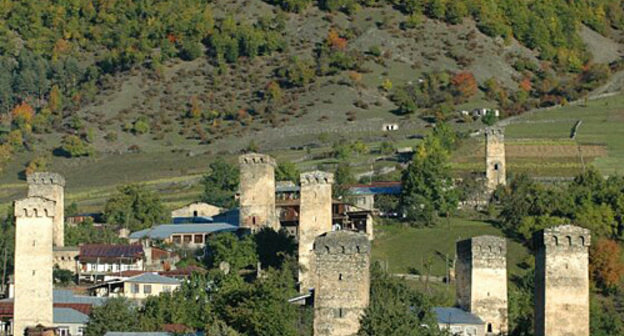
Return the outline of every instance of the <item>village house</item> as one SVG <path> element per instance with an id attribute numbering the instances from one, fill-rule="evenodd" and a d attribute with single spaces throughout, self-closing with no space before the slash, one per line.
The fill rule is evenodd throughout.
<path id="1" fill-rule="evenodd" d="M 194 202 L 177 209 L 174 209 L 171 213 L 172 218 L 181 218 L 204 217 L 211 217 L 220 213 L 225 209 L 203 202 Z"/>
<path id="2" fill-rule="evenodd" d="M 351 203 L 361 209 L 372 211 L 376 211 L 374 202 L 377 195 L 399 195 L 402 189 L 401 182 L 390 181 L 386 182 L 381 181 L 377 182 L 373 182 L 369 184 L 359 184 L 347 186 L 348 190 L 347 194 Z"/>
<path id="3" fill-rule="evenodd" d="M 452 336 L 485 336 L 485 323 L 478 317 L 461 309 L 452 307 L 435 307 L 434 310 L 440 330 L 448 330 Z"/>
<path id="4" fill-rule="evenodd" d="M 127 271 L 143 271 L 150 270 L 155 271 L 170 270 L 175 263 L 179 260 L 178 256 L 171 252 L 155 247 L 146 246 L 136 243 L 127 245 L 91 244 L 81 246 L 78 258 L 79 264 L 79 275 L 81 279 L 85 279 L 93 282 L 102 281 L 107 274 L 112 274 Z"/>
<path id="5" fill-rule="evenodd" d="M 168 224 L 155 226 L 151 228 L 135 232 L 129 235 L 129 240 L 132 244 L 141 241 L 147 243 L 156 241 L 160 241 L 190 248 L 203 248 L 209 235 L 221 232 L 234 232 L 238 230 L 237 226 L 224 223 L 212 223 L 208 224 Z"/>
<path id="6" fill-rule="evenodd" d="M 159 295 L 165 292 L 171 292 L 178 288 L 181 284 L 181 280 L 160 275 L 157 273 L 144 273 L 125 279 L 118 279 L 105 282 L 89 287 L 89 291 L 91 295 L 99 297 L 125 297 L 131 299 L 136 299 L 141 300 L 153 295 Z"/>

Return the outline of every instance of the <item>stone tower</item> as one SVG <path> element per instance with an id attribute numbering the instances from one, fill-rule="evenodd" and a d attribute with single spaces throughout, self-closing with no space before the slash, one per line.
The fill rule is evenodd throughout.
<path id="1" fill-rule="evenodd" d="M 316 237 L 332 230 L 332 194 L 333 174 L 320 171 L 313 171 L 300 174 L 300 202 L 298 234 L 298 253 L 299 263 L 303 268 L 299 273 L 300 292 L 304 293 L 315 286 L 310 279 L 314 273 L 314 263 L 313 248 Z"/>
<path id="2" fill-rule="evenodd" d="M 464 310 L 475 314 L 484 321 L 488 335 L 506 335 L 508 331 L 508 307 L 507 284 L 506 253 L 506 242 L 504 238 L 492 236 L 480 236 L 457 242 L 457 260 L 455 265 L 457 304 Z"/>
<path id="3" fill-rule="evenodd" d="M 314 336 L 349 336 L 356 335 L 360 326 L 360 319 L 369 304 L 370 294 L 370 242 L 366 234 L 349 231 L 335 231 L 327 233 L 316 238 L 314 248 L 316 263 L 315 277 L 317 285 L 314 292 Z"/>
<path id="4" fill-rule="evenodd" d="M 535 275 L 535 336 L 586 336 L 590 335 L 589 326 L 589 286 L 588 253 L 591 238 L 589 230 L 570 225 L 564 225 L 545 229 L 535 234 L 534 243 L 536 248 Z"/>
<path id="5" fill-rule="evenodd" d="M 29 197 L 14 202 L 14 210 L 16 230 L 15 241 L 15 265 L 14 269 L 15 279 L 14 322 L 14 335 L 23 335 L 25 328 L 41 324 L 48 327 L 53 325 L 53 229 L 57 206 L 54 201 L 39 197 Z"/>
<path id="6" fill-rule="evenodd" d="M 28 188 L 28 197 L 42 197 L 56 202 L 56 209 L 54 219 L 54 245 L 60 247 L 64 246 L 64 193 L 65 179 L 60 174 L 47 172 L 35 172 L 27 176 Z"/>
<path id="7" fill-rule="evenodd" d="M 486 144 L 486 170 L 487 190 L 491 192 L 491 191 L 495 190 L 498 185 L 506 185 L 506 173 L 504 133 L 502 129 L 498 128 L 488 128 L 485 130 Z"/>
<path id="8" fill-rule="evenodd" d="M 263 227 L 270 227 L 276 230 L 279 230 L 279 223 L 275 209 L 275 176 L 274 172 L 276 165 L 275 161 L 271 156 L 255 153 L 250 153 L 239 156 L 240 174 L 240 226 L 255 231 Z"/>

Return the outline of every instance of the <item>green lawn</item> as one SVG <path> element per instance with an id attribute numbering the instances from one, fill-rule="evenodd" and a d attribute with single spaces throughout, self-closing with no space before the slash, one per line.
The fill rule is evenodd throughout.
<path id="1" fill-rule="evenodd" d="M 459 240 L 481 235 L 489 235 L 504 236 L 500 230 L 485 222 L 475 221 L 456 218 L 451 218 L 450 230 L 448 224 L 444 223 L 432 228 L 418 228 L 406 227 L 399 224 L 379 225 L 375 227 L 375 239 L 373 243 L 372 257 L 373 261 L 378 261 L 385 265 L 387 262 L 388 270 L 392 273 L 408 273 L 413 268 L 421 274 L 426 273 L 422 263 L 429 258 L 432 263 L 431 274 L 437 276 L 443 276 L 445 272 L 445 257 L 454 258 L 455 254 L 455 242 Z M 529 254 L 528 250 L 518 243 L 508 240 L 508 266 L 510 273 L 518 272 L 518 264 L 525 260 Z"/>

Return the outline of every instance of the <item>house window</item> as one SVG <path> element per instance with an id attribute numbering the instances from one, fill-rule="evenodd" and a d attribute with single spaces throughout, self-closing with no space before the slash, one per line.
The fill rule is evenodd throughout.
<path id="1" fill-rule="evenodd" d="M 144 294 L 151 294 L 152 292 L 152 286 L 150 285 L 144 285 Z"/>
<path id="2" fill-rule="evenodd" d="M 344 274 L 340 273 L 338 279 L 338 280 L 342 281 L 343 279 L 343 275 Z"/>
<path id="3" fill-rule="evenodd" d="M 179 235 L 173 235 L 172 237 L 173 243 L 178 244 L 182 243 L 181 242 L 181 236 Z"/>
<path id="4" fill-rule="evenodd" d="M 170 286 L 167 285 L 163 286 L 163 291 L 166 292 L 171 292 L 171 286 Z"/>
<path id="5" fill-rule="evenodd" d="M 197 217 L 198 215 L 198 211 L 193 211 L 193 217 Z"/>
<path id="6" fill-rule="evenodd" d="M 82 336 L 84 335 L 85 327 L 78 327 L 77 332 L 77 336 Z"/>
<path id="7" fill-rule="evenodd" d="M 192 239 L 192 235 L 184 235 L 184 243 L 191 243 Z"/>
<path id="8" fill-rule="evenodd" d="M 491 323 L 488 323 L 487 326 L 487 331 L 488 333 L 492 333 L 493 332 L 493 328 Z"/>
<path id="9" fill-rule="evenodd" d="M 61 326 L 57 328 L 59 336 L 69 336 L 69 327 L 63 326 Z"/>
<path id="10" fill-rule="evenodd" d="M 343 318 L 345 314 L 345 311 L 344 313 L 343 308 L 339 308 L 335 310 L 335 317 L 338 318 Z"/>
<path id="11" fill-rule="evenodd" d="M 132 294 L 138 294 L 140 292 L 140 288 L 139 284 L 132 284 L 131 291 Z"/>
<path id="12" fill-rule="evenodd" d="M 496 163 L 494 165 L 494 170 L 498 171 L 499 169 L 499 165 L 500 164 Z"/>
<path id="13" fill-rule="evenodd" d="M 203 235 L 199 234 L 194 236 L 194 243 L 198 244 L 202 244 L 203 242 Z"/>

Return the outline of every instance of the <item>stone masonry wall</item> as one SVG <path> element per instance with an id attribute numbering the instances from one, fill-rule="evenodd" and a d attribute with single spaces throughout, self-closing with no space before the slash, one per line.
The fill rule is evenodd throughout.
<path id="1" fill-rule="evenodd" d="M 326 233 L 316 239 L 314 249 L 317 267 L 315 273 L 317 286 L 314 295 L 314 336 L 352 336 L 357 334 L 360 326 L 360 319 L 369 304 L 370 296 L 370 242 L 365 234 L 348 231 L 336 231 Z"/>
<path id="2" fill-rule="evenodd" d="M 56 214 L 56 205 L 54 201 L 39 197 L 29 197 L 14 202 L 15 210 L 16 229 L 15 246 L 15 270 L 14 335 L 22 335 L 26 327 L 33 327 L 39 324 L 46 326 L 53 326 L 53 232 L 54 218 Z"/>
<path id="3" fill-rule="evenodd" d="M 486 330 L 491 330 L 492 335 L 505 335 L 508 331 L 508 307 L 507 284 L 506 255 L 506 242 L 504 238 L 492 236 L 477 236 L 457 243 L 458 260 L 456 273 L 457 279 L 457 294 L 458 304 L 461 308 L 478 316 L 485 322 Z"/>
<path id="4" fill-rule="evenodd" d="M 56 202 L 56 208 L 54 220 L 54 245 L 60 247 L 64 246 L 64 196 L 65 178 L 59 174 L 47 172 L 35 172 L 27 176 L 28 188 L 28 197 L 42 197 Z"/>
<path id="5" fill-rule="evenodd" d="M 486 170 L 487 190 L 492 191 L 499 185 L 506 185 L 506 166 L 505 153 L 504 134 L 502 129 L 496 128 L 489 128 L 485 130 L 486 144 Z"/>
<path id="6" fill-rule="evenodd" d="M 300 180 L 301 187 L 300 192 L 300 207 L 298 237 L 298 249 L 299 263 L 303 268 L 299 273 L 300 292 L 304 293 L 315 286 L 311 279 L 314 273 L 314 260 L 313 249 L 315 240 L 319 235 L 332 231 L 332 194 L 333 174 L 320 171 L 301 173 Z"/>
<path id="7" fill-rule="evenodd" d="M 588 253 L 591 238 L 589 230 L 570 225 L 563 225 L 538 232 L 534 237 L 537 250 L 536 257 L 536 275 L 535 284 L 536 294 L 535 321 L 535 336 L 589 336 L 589 286 Z"/>
<path id="8" fill-rule="evenodd" d="M 275 160 L 267 155 L 252 153 L 239 156 L 240 174 L 240 226 L 255 231 L 263 227 L 270 227 L 276 230 L 279 230 L 279 223 L 275 209 L 275 176 L 274 172 L 276 165 Z"/>

